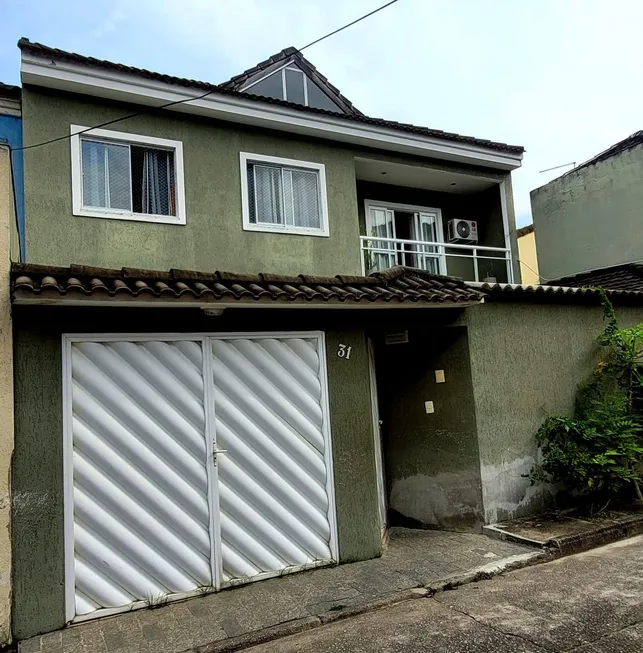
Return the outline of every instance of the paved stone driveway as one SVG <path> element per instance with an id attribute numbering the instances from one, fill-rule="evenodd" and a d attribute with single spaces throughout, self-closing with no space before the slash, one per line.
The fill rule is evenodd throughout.
<path id="1" fill-rule="evenodd" d="M 377 599 L 398 591 L 421 586 L 515 555 L 533 551 L 521 546 L 496 540 L 477 534 L 391 529 L 388 551 L 378 559 L 309 571 L 237 587 L 220 593 L 173 603 L 157 609 L 142 609 L 111 618 L 85 623 L 24 641 L 18 649 L 22 653 L 178 653 L 190 648 L 241 635 L 291 620 L 323 614 L 330 610 L 339 610 Z"/>

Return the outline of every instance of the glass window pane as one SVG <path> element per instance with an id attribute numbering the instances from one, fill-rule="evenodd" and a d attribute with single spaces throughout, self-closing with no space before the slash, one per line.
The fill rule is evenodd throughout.
<path id="1" fill-rule="evenodd" d="M 287 68 L 285 71 L 286 79 L 286 89 L 287 101 L 295 103 L 305 105 L 304 88 L 304 76 L 302 72 L 298 70 L 292 70 Z"/>
<path id="2" fill-rule="evenodd" d="M 157 215 L 176 215 L 174 173 L 174 152 L 170 151 L 132 145 L 131 150 L 132 178 L 132 190 L 133 212 Z"/>
<path id="3" fill-rule="evenodd" d="M 299 170 L 291 170 L 290 172 L 292 183 L 292 192 L 293 224 L 298 227 L 321 229 L 321 216 L 319 196 L 318 173 Z"/>
<path id="4" fill-rule="evenodd" d="M 82 161 L 82 186 L 83 205 L 91 207 L 106 207 L 106 175 L 105 170 L 106 162 L 105 143 L 81 140 L 82 147 L 81 151 Z"/>
<path id="5" fill-rule="evenodd" d="M 334 112 L 339 112 L 343 113 L 343 110 L 337 105 L 314 83 L 309 78 L 307 81 L 308 105 L 309 106 Z"/>
<path id="6" fill-rule="evenodd" d="M 281 168 L 273 166 L 265 166 L 252 163 L 249 167 L 249 175 L 254 175 L 252 182 L 253 196 L 250 197 L 250 222 L 269 224 L 283 224 L 282 182 L 281 173 Z"/>
<path id="7" fill-rule="evenodd" d="M 130 170 L 129 149 L 128 145 L 122 145 L 81 139 L 81 151 L 83 178 L 83 206 L 131 210 L 130 191 Z"/>
<path id="8" fill-rule="evenodd" d="M 247 89 L 246 92 L 257 95 L 279 99 L 284 99 L 283 94 L 282 71 L 280 70 Z"/>

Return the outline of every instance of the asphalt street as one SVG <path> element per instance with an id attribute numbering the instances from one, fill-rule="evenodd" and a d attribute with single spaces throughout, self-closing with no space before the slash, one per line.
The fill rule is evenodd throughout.
<path id="1" fill-rule="evenodd" d="M 460 653 L 494 652 L 511 653 L 643 653 L 643 535 L 586 552 L 440 593 L 430 598 L 421 598 L 337 622 L 312 630 L 248 649 L 252 653 Z"/>

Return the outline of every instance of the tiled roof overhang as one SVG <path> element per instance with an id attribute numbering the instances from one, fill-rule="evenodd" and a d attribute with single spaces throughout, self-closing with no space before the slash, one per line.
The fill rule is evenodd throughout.
<path id="1" fill-rule="evenodd" d="M 116 270 L 73 265 L 68 268 L 14 263 L 12 267 L 12 300 L 14 304 L 97 305 L 121 306 L 220 307 L 321 308 L 398 308 L 460 307 L 482 303 L 484 294 L 468 286 L 461 279 L 435 275 L 411 268 L 399 267 L 365 276 L 344 276 L 326 277 L 302 275 L 292 277 L 272 274 L 242 275 L 223 272 L 206 273 L 184 270 L 156 271 L 127 268 Z"/>
<path id="2" fill-rule="evenodd" d="M 557 280 L 550 281 L 548 285 L 563 285 L 573 287 L 603 287 L 611 290 L 632 291 L 643 292 L 643 266 L 639 263 L 627 263 L 614 266 L 601 268 L 590 271 L 564 277 Z"/>
<path id="3" fill-rule="evenodd" d="M 480 282 L 476 283 L 467 282 L 468 286 L 484 293 L 486 302 L 540 303 L 559 304 L 595 304 L 600 303 L 600 293 L 596 287 L 575 287 L 544 285 L 524 285 L 497 283 L 493 284 Z M 607 287 L 605 291 L 610 300 L 617 303 L 643 306 L 643 291 L 638 291 L 614 289 Z"/>

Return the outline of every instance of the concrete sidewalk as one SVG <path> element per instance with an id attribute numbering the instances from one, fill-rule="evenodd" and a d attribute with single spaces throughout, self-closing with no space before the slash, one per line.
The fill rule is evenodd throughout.
<path id="1" fill-rule="evenodd" d="M 402 598 L 413 589 L 436 584 L 486 566 L 489 570 L 523 557 L 544 555 L 530 548 L 477 534 L 391 529 L 387 552 L 379 559 L 314 570 L 241 586 L 215 594 L 172 603 L 158 609 L 142 609 L 114 617 L 82 624 L 24 641 L 19 646 L 20 653 L 179 653 L 207 645 L 206 651 L 236 650 L 269 638 L 272 632 L 264 630 L 292 621 L 293 632 L 351 613 L 360 612 L 375 603 L 386 604 Z M 278 626 L 279 635 L 283 635 L 284 627 Z"/>

